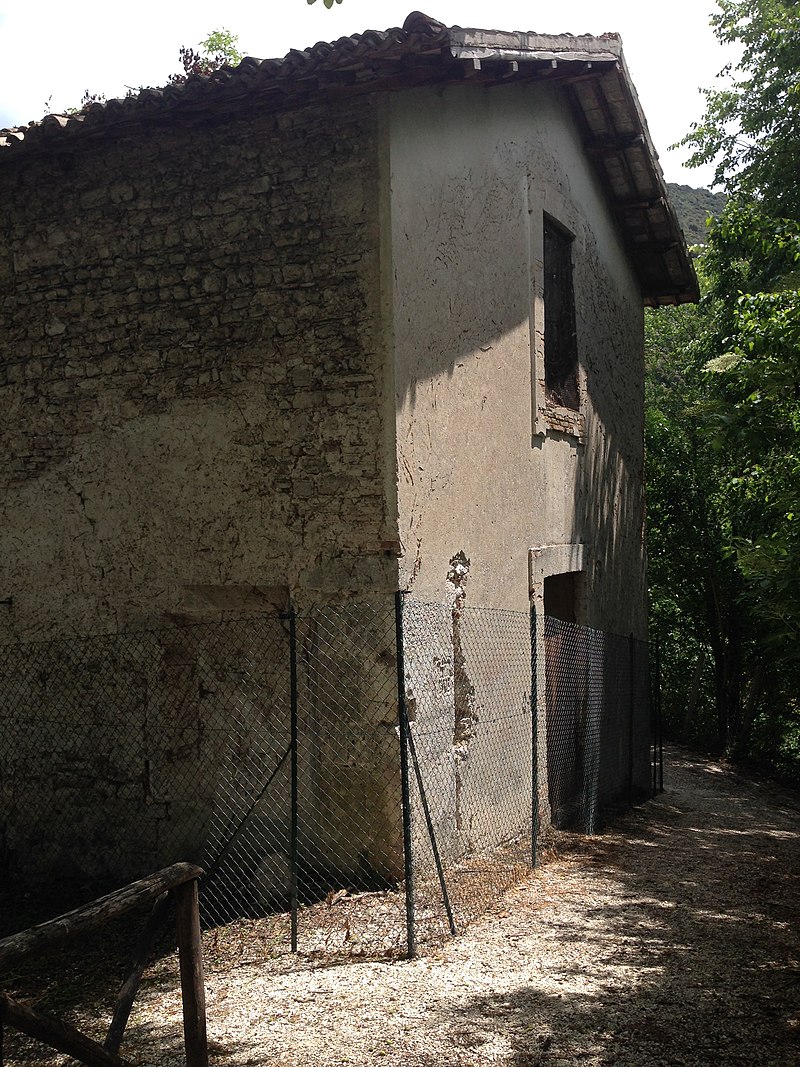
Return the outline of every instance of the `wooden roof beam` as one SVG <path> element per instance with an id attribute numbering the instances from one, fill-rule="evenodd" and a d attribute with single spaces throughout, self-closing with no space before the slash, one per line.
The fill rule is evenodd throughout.
<path id="1" fill-rule="evenodd" d="M 600 137 L 591 138 L 586 141 L 584 147 L 587 152 L 594 155 L 608 155 L 616 153 L 622 153 L 628 148 L 645 145 L 645 139 L 641 132 L 619 136 L 611 134 Z"/>

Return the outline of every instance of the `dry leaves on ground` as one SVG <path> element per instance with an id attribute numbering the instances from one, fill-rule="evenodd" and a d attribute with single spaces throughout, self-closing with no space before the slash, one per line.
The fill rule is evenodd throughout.
<path id="1" fill-rule="evenodd" d="M 672 752 L 666 770 L 667 791 L 596 838 L 577 839 L 574 848 L 507 893 L 500 908 L 455 939 L 412 961 L 338 961 L 322 954 L 298 958 L 276 955 L 265 928 L 240 926 L 224 935 L 207 934 L 207 1001 L 212 1062 L 220 1067 L 340 1067 L 345 1064 L 478 1065 L 629 1067 L 704 1067 L 717 1064 L 786 1067 L 800 1063 L 800 948 L 797 921 L 800 904 L 800 804 L 771 785 L 737 775 L 725 765 Z M 174 958 L 168 957 L 147 974 L 122 1051 L 140 1064 L 168 1067 L 182 1063 L 181 1012 Z M 32 1058 L 30 1046 L 17 1063 L 53 1063 L 52 1057 Z"/>

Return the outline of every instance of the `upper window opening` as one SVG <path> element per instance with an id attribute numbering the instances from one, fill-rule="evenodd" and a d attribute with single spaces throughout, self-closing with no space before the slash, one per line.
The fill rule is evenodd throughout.
<path id="1" fill-rule="evenodd" d="M 573 235 L 545 214 L 544 221 L 544 346 L 545 384 L 548 397 L 554 403 L 573 410 L 579 410 L 578 363 L 572 256 Z"/>

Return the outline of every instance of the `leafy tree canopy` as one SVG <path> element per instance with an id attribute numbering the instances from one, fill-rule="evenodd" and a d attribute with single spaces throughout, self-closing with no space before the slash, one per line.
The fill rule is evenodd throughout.
<path id="1" fill-rule="evenodd" d="M 683 142 L 695 147 L 694 164 L 716 162 L 716 180 L 728 197 L 723 213 L 710 223 L 699 265 L 705 295 L 697 308 L 664 309 L 648 314 L 647 428 L 652 607 L 662 633 L 672 634 L 672 652 L 667 659 L 684 734 L 710 740 L 737 754 L 761 755 L 784 767 L 800 765 L 800 465 L 800 5 L 795 0 L 719 0 L 721 12 L 712 19 L 720 41 L 741 43 L 743 52 L 732 86 L 706 92 L 706 115 Z M 702 663 L 707 662 L 705 720 L 700 680 Z"/>
<path id="2" fill-rule="evenodd" d="M 754 610 L 781 659 L 800 660 L 800 404 L 800 222 L 790 219 L 771 219 L 756 205 L 735 200 L 712 227 L 706 263 L 710 281 L 710 299 L 715 301 L 716 317 L 704 347 L 709 357 L 703 369 L 708 380 L 703 401 L 697 407 L 712 448 L 731 456 L 731 473 L 726 484 L 731 544 L 745 577 L 750 580 Z"/>
<path id="3" fill-rule="evenodd" d="M 741 44 L 743 53 L 731 85 L 718 89 L 706 89 L 706 114 L 681 143 L 694 147 L 690 166 L 716 162 L 714 185 L 720 185 L 729 193 L 761 198 L 773 214 L 797 217 L 800 210 L 800 186 L 797 181 L 797 165 L 800 154 L 800 6 L 796 0 L 719 0 L 720 12 L 710 18 L 720 42 Z"/>

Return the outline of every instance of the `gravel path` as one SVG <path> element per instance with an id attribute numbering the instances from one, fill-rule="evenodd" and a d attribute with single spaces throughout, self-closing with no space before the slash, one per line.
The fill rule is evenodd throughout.
<path id="1" fill-rule="evenodd" d="M 734 774 L 725 766 L 672 752 L 666 770 L 667 791 L 600 837 L 583 841 L 572 854 L 552 862 L 508 895 L 502 909 L 435 953 L 410 962 L 318 965 L 291 971 L 285 960 L 208 973 L 208 1010 L 214 1062 L 225 1066 L 333 1067 L 344 1064 L 469 1065 L 625 1065 L 643 1067 L 726 1064 L 789 1067 L 800 1064 L 800 945 L 797 922 L 800 905 L 800 803 L 770 786 Z M 133 1022 L 141 1037 L 158 1038 L 160 1063 L 178 1063 L 180 1007 L 176 997 L 150 988 L 151 1011 L 158 1005 L 160 1023 L 143 1011 Z"/>
<path id="2" fill-rule="evenodd" d="M 734 774 L 725 765 L 671 752 L 666 769 L 667 792 L 619 822 L 611 833 L 578 842 L 574 852 L 548 864 L 506 896 L 501 909 L 434 953 L 413 961 L 292 965 L 287 958 L 226 968 L 211 958 L 207 978 L 212 1063 L 221 1067 L 338 1067 L 343 1064 L 464 1065 L 672 1067 L 717 1065 L 800 1066 L 800 943 L 797 920 L 800 909 L 800 801 L 772 787 Z M 155 969 L 143 987 L 122 1052 L 140 1063 L 169 1066 L 182 1063 L 180 1009 L 171 962 Z"/>

